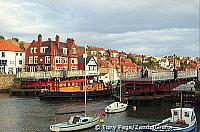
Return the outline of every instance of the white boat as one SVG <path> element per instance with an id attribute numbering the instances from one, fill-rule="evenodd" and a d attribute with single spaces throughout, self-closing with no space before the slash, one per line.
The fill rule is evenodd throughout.
<path id="1" fill-rule="evenodd" d="M 121 85 L 122 87 L 121 80 L 121 72 L 120 74 L 120 101 L 118 102 L 114 102 L 109 105 L 105 108 L 105 112 L 109 114 L 122 112 L 125 111 L 128 105 L 128 100 L 127 103 L 123 103 L 122 100 L 122 96 L 121 98 L 122 94 L 122 90 L 121 89 L 122 89 Z M 120 72 L 121 70 L 121 56 L 120 58 Z"/>
<path id="2" fill-rule="evenodd" d="M 85 115 L 83 116 L 71 116 L 69 121 L 67 122 L 60 123 L 53 125 L 50 126 L 50 131 L 60 132 L 63 131 L 75 131 L 84 129 L 92 127 L 96 125 L 97 123 L 98 125 L 99 117 L 89 116 L 86 115 L 86 105 L 87 97 L 86 88 L 87 90 L 86 85 L 86 71 L 85 73 L 85 88 L 84 86 L 85 90 Z M 87 56 L 86 51 L 86 45 L 85 47 L 85 52 L 84 56 L 85 60 L 85 68 L 86 66 L 86 60 Z M 78 112 L 73 112 L 76 113 Z"/>
<path id="3" fill-rule="evenodd" d="M 59 123 L 54 125 L 51 125 L 50 128 L 51 131 L 59 132 L 66 131 L 71 131 L 80 130 L 88 128 L 95 126 L 98 122 L 99 121 L 99 117 L 89 117 L 85 116 L 87 117 L 83 116 L 72 116 L 68 122 Z"/>
<path id="4" fill-rule="evenodd" d="M 119 102 L 113 102 L 113 103 L 109 105 L 105 108 L 105 112 L 110 114 L 115 113 L 117 113 L 125 111 L 128 105 L 128 104 L 123 103 Z"/>
<path id="5" fill-rule="evenodd" d="M 147 126 L 149 127 L 147 128 L 140 129 L 144 132 L 164 131 L 177 132 L 197 132 L 197 123 L 195 114 L 194 109 L 190 108 L 174 108 L 176 109 L 171 109 L 171 112 L 172 116 L 164 120 L 160 123 L 151 126 Z"/>

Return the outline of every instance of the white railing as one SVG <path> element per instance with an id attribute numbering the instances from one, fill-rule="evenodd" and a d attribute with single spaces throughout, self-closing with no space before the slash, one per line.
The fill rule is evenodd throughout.
<path id="1" fill-rule="evenodd" d="M 81 70 L 73 70 L 71 71 L 65 71 L 67 72 L 59 71 L 54 71 L 42 72 L 44 71 L 36 72 L 21 72 L 17 74 L 17 78 L 44 78 L 59 77 L 64 77 L 62 76 L 70 77 L 79 76 L 83 76 L 85 75 L 85 71 Z M 93 75 L 93 76 L 97 75 L 97 72 L 87 71 L 86 70 L 86 75 L 88 76 Z"/>
<path id="2" fill-rule="evenodd" d="M 174 72 L 172 71 L 149 71 L 148 73 L 148 77 L 146 77 L 146 80 L 153 80 L 151 81 L 158 80 L 165 80 L 174 79 Z M 186 71 L 178 71 L 177 74 L 177 78 L 186 78 L 197 77 L 197 70 L 188 70 Z M 123 76 L 123 79 L 141 79 L 141 72 L 137 72 L 133 73 L 129 73 Z M 200 71 L 199 74 L 200 76 Z"/>

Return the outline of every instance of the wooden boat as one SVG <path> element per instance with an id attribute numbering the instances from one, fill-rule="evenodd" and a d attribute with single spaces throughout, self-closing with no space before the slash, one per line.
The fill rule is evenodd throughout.
<path id="1" fill-rule="evenodd" d="M 84 92 L 86 88 L 87 94 L 88 98 L 104 97 L 112 94 L 112 89 L 110 88 L 106 88 L 103 83 L 97 82 L 88 83 L 85 87 L 84 84 L 84 79 L 65 80 L 62 80 L 56 79 L 49 82 L 49 88 L 47 89 L 43 89 L 40 93 L 39 95 L 40 99 L 64 99 L 69 98 L 84 99 Z M 92 81 L 88 79 L 87 81 L 89 82 Z"/>
<path id="2" fill-rule="evenodd" d="M 164 120 L 160 123 L 151 126 L 147 126 L 149 127 L 147 128 L 140 129 L 144 132 L 164 131 L 177 132 L 196 132 L 197 130 L 197 124 L 196 117 L 194 111 L 194 109 L 190 108 L 174 108 L 176 109 L 171 109 L 171 112 L 172 116 Z M 181 118 L 183 119 L 180 119 Z"/>

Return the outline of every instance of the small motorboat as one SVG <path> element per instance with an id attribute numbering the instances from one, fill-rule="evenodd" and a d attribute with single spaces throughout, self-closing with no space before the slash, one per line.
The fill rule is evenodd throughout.
<path id="1" fill-rule="evenodd" d="M 113 102 L 113 103 L 109 105 L 105 108 L 105 112 L 109 114 L 121 112 L 125 111 L 128 105 L 129 104 L 127 104 L 120 102 Z"/>
<path id="2" fill-rule="evenodd" d="M 85 129 L 95 126 L 97 123 L 98 125 L 99 117 L 95 117 L 79 116 L 71 116 L 68 122 L 66 122 L 55 124 L 50 126 L 50 131 L 58 132 L 65 131 L 73 131 Z"/>
<path id="3" fill-rule="evenodd" d="M 172 116 L 164 120 L 160 123 L 150 126 L 146 126 L 140 129 L 144 132 L 148 132 L 161 131 L 180 132 L 196 132 L 197 130 L 197 123 L 195 114 L 194 109 L 190 108 L 174 108 L 176 109 L 171 109 L 171 112 Z"/>

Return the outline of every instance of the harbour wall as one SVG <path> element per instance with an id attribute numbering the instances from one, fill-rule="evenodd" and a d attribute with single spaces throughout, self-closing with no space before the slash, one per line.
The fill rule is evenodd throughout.
<path id="1" fill-rule="evenodd" d="M 9 74 L 0 74 L 0 92 L 9 90 L 9 89 L 13 88 L 15 83 L 14 84 L 16 76 L 17 75 Z"/>

